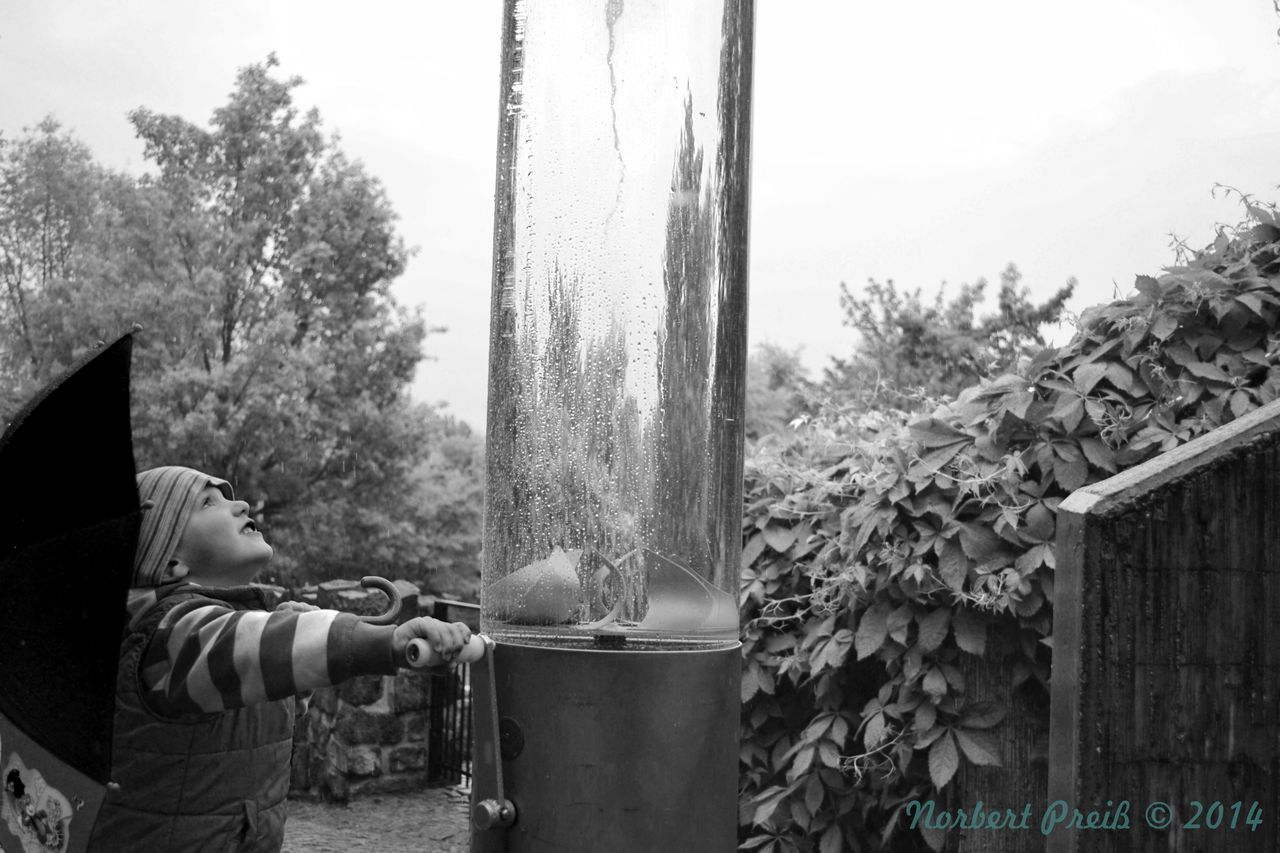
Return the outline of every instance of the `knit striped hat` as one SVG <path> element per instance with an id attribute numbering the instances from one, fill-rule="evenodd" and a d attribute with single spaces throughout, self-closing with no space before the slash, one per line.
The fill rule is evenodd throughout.
<path id="1" fill-rule="evenodd" d="M 135 558 L 132 585 L 136 587 L 158 586 L 185 529 L 199 493 L 210 484 L 216 486 L 228 500 L 234 500 L 234 494 L 228 482 L 189 468 L 178 466 L 164 466 L 147 470 L 137 475 L 139 498 L 144 507 Z"/>

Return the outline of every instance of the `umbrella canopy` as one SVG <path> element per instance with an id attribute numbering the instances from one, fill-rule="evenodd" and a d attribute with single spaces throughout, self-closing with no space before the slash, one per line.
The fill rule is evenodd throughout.
<path id="1" fill-rule="evenodd" d="M 140 516 L 129 414 L 129 376 L 132 336 L 128 335 L 91 354 L 43 390 L 16 416 L 0 440 L 0 724 L 7 722 L 9 735 L 0 746 L 0 769 L 9 774 L 16 743 L 26 739 L 78 773 L 104 785 L 109 779 L 116 669 Z M 15 797 L 14 786 L 6 779 L 6 795 Z"/>

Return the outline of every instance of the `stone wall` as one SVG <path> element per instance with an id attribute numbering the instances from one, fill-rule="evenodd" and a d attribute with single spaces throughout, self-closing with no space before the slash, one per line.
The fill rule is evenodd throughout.
<path id="1" fill-rule="evenodd" d="M 343 800 L 364 795 L 425 787 L 428 781 L 428 713 L 433 683 L 455 674 L 434 675 L 421 671 L 403 670 L 395 676 L 359 676 L 338 686 L 316 690 L 296 723 L 290 796 Z M 384 593 L 362 588 L 358 582 L 338 580 L 303 589 L 293 597 L 323 607 L 365 615 L 384 613 L 389 603 Z M 419 615 L 420 590 L 410 582 L 396 581 L 402 596 L 401 622 Z"/>

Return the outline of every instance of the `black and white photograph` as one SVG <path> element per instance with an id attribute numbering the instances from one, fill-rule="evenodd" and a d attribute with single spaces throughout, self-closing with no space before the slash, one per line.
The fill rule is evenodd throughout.
<path id="1" fill-rule="evenodd" d="M 0 12 L 0 853 L 734 853 L 1148 853 L 1280 850 L 1280 339 L 1280 0 L 1084 0 L 1075 4 L 732 0 L 481 0 L 470 3 L 6 0 Z"/>

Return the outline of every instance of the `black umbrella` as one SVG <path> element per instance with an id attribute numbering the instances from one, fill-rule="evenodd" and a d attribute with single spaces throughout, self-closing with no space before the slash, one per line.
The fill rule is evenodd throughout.
<path id="1" fill-rule="evenodd" d="M 68 373 L 41 391 L 12 421 L 0 441 L 0 778 L 0 849 L 8 850 L 12 834 L 22 850 L 83 850 L 110 773 L 111 737 L 117 663 L 140 518 L 129 412 L 129 376 L 132 336 L 127 335 L 82 359 Z"/>

